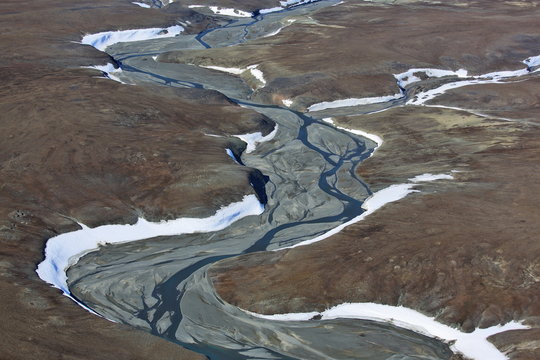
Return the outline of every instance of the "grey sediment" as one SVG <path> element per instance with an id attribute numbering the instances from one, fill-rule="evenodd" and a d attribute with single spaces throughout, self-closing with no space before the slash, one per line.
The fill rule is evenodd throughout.
<path id="1" fill-rule="evenodd" d="M 242 163 L 266 176 L 265 193 L 268 201 L 263 215 L 243 218 L 226 229 L 212 233 L 153 238 L 131 243 L 108 245 L 85 256 L 68 271 L 68 283 L 71 293 L 78 299 L 104 317 L 140 328 L 206 355 L 212 359 L 352 359 L 449 359 L 453 354 L 446 343 L 388 324 L 346 319 L 300 322 L 280 322 L 258 318 L 223 301 L 215 291 L 206 271 L 213 262 L 247 253 L 276 249 L 315 237 L 362 213 L 361 204 L 372 192 L 356 175 L 355 168 L 372 153 L 376 144 L 368 139 L 336 129 L 328 124 L 289 109 L 250 101 L 253 90 L 241 79 L 232 75 L 186 64 L 162 63 L 153 59 L 162 52 L 205 48 L 195 35 L 181 35 L 174 38 L 119 44 L 109 47 L 106 51 L 121 65 L 123 79 L 143 86 L 150 83 L 167 86 L 194 87 L 216 90 L 238 103 L 272 119 L 279 127 L 274 140 L 259 144 L 255 152 L 241 155 Z M 203 39 L 210 46 L 233 45 L 273 31 L 280 18 L 295 13 L 308 13 L 338 1 L 322 1 L 285 12 L 267 15 L 258 20 L 246 19 L 209 33 Z"/>

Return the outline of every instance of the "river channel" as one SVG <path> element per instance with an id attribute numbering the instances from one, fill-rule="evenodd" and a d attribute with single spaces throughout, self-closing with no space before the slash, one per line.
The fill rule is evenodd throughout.
<path id="1" fill-rule="evenodd" d="M 122 69 L 122 79 L 139 86 L 150 84 L 181 87 L 193 87 L 217 90 L 236 103 L 265 115 L 277 124 L 276 134 L 272 140 L 258 144 L 255 151 L 234 154 L 243 165 L 254 169 L 252 183 L 259 200 L 265 204 L 263 215 L 244 217 L 221 231 L 173 236 L 163 236 L 132 242 L 105 246 L 81 258 L 68 272 L 68 286 L 73 296 L 100 315 L 150 332 L 217 360 L 232 359 L 449 359 L 453 354 L 446 343 L 387 323 L 347 319 L 279 322 L 256 317 L 223 301 L 216 293 L 207 274 L 209 266 L 219 260 L 257 251 L 274 250 L 316 237 L 361 214 L 363 201 L 371 195 L 370 188 L 356 175 L 355 168 L 373 152 L 377 144 L 367 138 L 337 129 L 324 121 L 284 107 L 256 103 L 250 100 L 253 90 L 237 76 L 188 64 L 159 63 L 159 54 L 174 50 L 197 50 L 214 47 L 233 46 L 275 32 L 281 18 L 288 16 L 309 14 L 321 8 L 337 4 L 336 0 L 312 3 L 273 13 L 232 21 L 226 25 L 195 35 L 181 35 L 169 38 L 116 44 L 105 49 Z M 400 105 L 396 101 L 377 106 Z"/>

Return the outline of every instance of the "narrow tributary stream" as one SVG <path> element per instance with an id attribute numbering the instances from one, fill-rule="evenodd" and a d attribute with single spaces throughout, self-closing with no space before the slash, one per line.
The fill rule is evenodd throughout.
<path id="1" fill-rule="evenodd" d="M 376 146 L 371 140 L 335 128 L 328 124 L 287 108 L 255 103 L 250 100 L 252 90 L 237 77 L 190 65 L 160 63 L 153 58 L 164 51 L 198 49 L 212 47 L 233 46 L 272 30 L 271 25 L 284 16 L 306 14 L 339 1 L 332 0 L 314 3 L 284 11 L 242 20 L 196 35 L 183 35 L 167 39 L 117 44 L 105 49 L 122 68 L 124 79 L 143 86 L 148 82 L 169 86 L 194 87 L 218 90 L 234 102 L 268 116 L 279 126 L 274 140 L 259 144 L 255 152 L 242 155 L 243 165 L 259 170 L 268 180 L 258 187 L 259 198 L 267 199 L 264 214 L 246 217 L 224 229 L 213 233 L 160 237 L 128 243 L 106 246 L 81 258 L 68 272 L 68 285 L 73 296 L 104 317 L 141 328 L 215 359 L 286 359 L 291 358 L 314 359 L 448 359 L 453 354 L 445 343 L 390 324 L 348 319 L 283 322 L 261 319 L 222 301 L 216 293 L 207 274 L 208 266 L 219 260 L 257 251 L 276 249 L 316 237 L 362 213 L 362 203 L 372 193 L 354 171 L 360 162 L 370 156 Z"/>

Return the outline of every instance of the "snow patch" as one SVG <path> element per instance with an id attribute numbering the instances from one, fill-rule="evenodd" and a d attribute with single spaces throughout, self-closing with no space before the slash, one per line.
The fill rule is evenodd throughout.
<path id="1" fill-rule="evenodd" d="M 282 7 L 289 7 L 301 5 L 306 4 L 317 1 L 315 0 L 284 0 L 279 2 Z"/>
<path id="2" fill-rule="evenodd" d="M 238 68 L 231 67 L 231 68 L 216 66 L 199 66 L 201 67 L 210 69 L 214 70 L 228 73 L 236 75 L 240 75 L 246 71 L 246 69 Z"/>
<path id="3" fill-rule="evenodd" d="M 36 272 L 41 279 L 63 291 L 65 295 L 71 297 L 67 284 L 67 277 L 66 270 L 86 254 L 98 249 L 100 245 L 135 241 L 160 236 L 167 236 L 201 232 L 212 232 L 226 228 L 232 223 L 244 217 L 251 215 L 259 215 L 264 211 L 264 207 L 257 199 L 256 195 L 245 195 L 242 201 L 230 204 L 221 208 L 212 216 L 205 218 L 190 218 L 186 217 L 168 221 L 150 222 L 140 217 L 135 225 L 107 225 L 91 228 L 81 224 L 82 229 L 59 235 L 48 240 L 45 249 L 45 258 L 38 266 Z"/>
<path id="4" fill-rule="evenodd" d="M 289 107 L 293 104 L 293 100 L 289 99 L 283 99 L 282 101 L 283 105 L 287 106 L 285 107 Z"/>
<path id="5" fill-rule="evenodd" d="M 385 102 L 402 98 L 404 94 L 397 94 L 393 95 L 379 97 L 357 98 L 352 98 L 332 101 L 328 102 L 323 102 L 314 104 L 308 107 L 308 112 L 319 111 L 327 109 L 345 107 L 373 104 Z"/>
<path id="6" fill-rule="evenodd" d="M 115 68 L 113 64 L 111 63 L 107 63 L 109 64 L 103 65 L 87 66 L 82 68 L 86 68 L 93 69 L 101 71 L 104 75 L 104 77 L 108 78 L 111 80 L 116 81 L 123 84 L 127 84 L 121 80 L 120 79 L 117 75 L 121 73 L 123 69 L 119 68 Z"/>
<path id="7" fill-rule="evenodd" d="M 339 126 L 335 125 L 333 118 L 323 118 L 322 121 L 326 122 L 334 126 L 338 129 L 344 130 L 364 137 L 369 139 L 377 144 L 377 148 L 374 151 L 378 148 L 383 145 L 383 139 L 377 135 L 373 134 L 357 129 L 352 129 Z M 369 156 L 373 156 L 374 152 Z"/>
<path id="8" fill-rule="evenodd" d="M 148 4 L 140 2 L 132 2 L 132 4 L 134 4 L 144 8 L 150 8 L 152 7 Z"/>
<path id="9" fill-rule="evenodd" d="M 279 28 L 280 29 L 274 30 L 274 31 L 263 36 L 264 37 L 270 37 L 278 34 L 284 29 L 292 24 L 296 22 L 296 19 L 287 19 L 287 21 L 286 25 Z"/>
<path id="10" fill-rule="evenodd" d="M 181 33 L 185 29 L 179 25 L 175 25 L 167 28 L 153 28 L 103 32 L 92 34 L 87 34 L 82 39 L 80 43 L 90 45 L 103 52 L 107 47 L 120 42 L 132 42 L 152 39 L 173 37 Z"/>
<path id="11" fill-rule="evenodd" d="M 224 15 L 234 17 L 252 17 L 253 14 L 250 12 L 248 12 L 231 8 L 224 8 L 216 6 L 209 6 L 209 9 L 216 14 L 220 15 Z"/>
<path id="12" fill-rule="evenodd" d="M 194 5 L 189 5 L 188 8 L 207 8 L 213 12 L 214 14 L 235 17 L 251 17 L 254 15 L 250 12 L 248 12 L 232 8 L 225 8 L 217 6 Z"/>
<path id="13" fill-rule="evenodd" d="M 415 183 L 422 182 L 427 182 L 446 179 L 451 180 L 453 179 L 453 176 L 448 174 L 435 174 L 428 173 L 420 175 L 410 178 L 408 180 Z M 456 170 L 452 170 L 451 173 L 457 172 Z"/>
<path id="14" fill-rule="evenodd" d="M 473 77 L 477 79 L 494 80 L 503 80 L 508 78 L 517 77 L 523 76 L 528 74 L 530 70 L 526 69 L 519 69 L 521 70 L 507 71 L 502 71 L 489 73 L 478 76 Z"/>
<path id="15" fill-rule="evenodd" d="M 276 30 L 263 36 L 263 38 L 271 37 L 276 35 L 280 33 L 285 27 L 281 27 Z"/>
<path id="16" fill-rule="evenodd" d="M 362 207 L 365 211 L 360 215 L 315 238 L 308 240 L 306 240 L 291 246 L 278 249 L 274 251 L 308 245 L 317 242 L 318 242 L 338 233 L 348 226 L 360 221 L 384 205 L 388 203 L 400 200 L 412 192 L 419 192 L 413 189 L 414 184 L 398 184 L 396 185 L 392 185 L 379 191 L 374 193 L 363 203 Z"/>
<path id="17" fill-rule="evenodd" d="M 456 76 L 460 78 L 466 78 L 468 74 L 466 70 L 462 69 L 456 71 L 436 69 L 432 68 L 414 68 L 399 74 L 394 75 L 397 81 L 400 88 L 404 88 L 408 85 L 422 80 L 416 75 L 423 74 L 429 78 L 439 78 L 447 76 Z"/>
<path id="18" fill-rule="evenodd" d="M 538 66 L 540 66 L 540 55 L 536 56 L 530 57 L 524 60 L 523 63 L 524 63 L 530 68 Z"/>
<path id="19" fill-rule="evenodd" d="M 531 57 L 521 61 L 528 66 L 524 69 L 502 71 L 496 72 L 492 72 L 475 76 L 468 76 L 467 71 L 462 69 L 455 72 L 447 70 L 425 69 L 412 69 L 404 73 L 395 75 L 399 86 L 403 88 L 407 85 L 421 80 L 413 74 L 422 72 L 430 77 L 457 76 L 459 78 L 466 78 L 468 79 L 444 84 L 436 88 L 418 93 L 414 98 L 407 101 L 406 105 L 425 105 L 426 102 L 433 99 L 449 90 L 466 86 L 480 84 L 493 84 L 502 83 L 507 80 L 524 76 L 533 72 L 540 71 L 540 68 L 533 71 L 532 68 L 540 65 L 540 55 Z"/>
<path id="20" fill-rule="evenodd" d="M 268 141 L 272 140 L 275 136 L 278 130 L 278 126 L 276 123 L 274 130 L 264 137 L 261 132 L 252 133 L 240 135 L 233 135 L 246 143 L 247 145 L 245 152 L 249 153 L 253 152 L 256 148 L 257 144 Z"/>
<path id="21" fill-rule="evenodd" d="M 256 65 L 251 65 L 246 68 L 226 67 L 217 66 L 209 65 L 201 65 L 200 67 L 218 71 L 229 73 L 235 75 L 241 75 L 248 70 L 262 85 L 263 88 L 266 84 L 266 80 L 264 79 L 264 75 L 262 71 L 258 69 L 259 64 L 254 64 Z"/>
<path id="22" fill-rule="evenodd" d="M 264 9 L 260 9 L 259 12 L 261 14 L 267 14 L 275 12 L 283 11 L 287 8 L 294 7 L 300 5 L 306 4 L 317 1 L 318 0 L 284 0 L 279 2 L 281 6 L 277 7 L 270 8 Z"/>
<path id="23" fill-rule="evenodd" d="M 283 7 L 289 6 L 295 4 L 297 4 L 303 2 L 302 0 L 286 0 L 284 1 L 280 1 L 280 5 Z"/>
<path id="24" fill-rule="evenodd" d="M 258 69 L 259 64 L 254 64 L 256 65 L 251 65 L 246 68 L 251 72 L 251 74 L 263 85 L 260 87 L 264 87 L 266 85 L 266 81 L 264 77 L 264 75 L 262 71 Z"/>
<path id="25" fill-rule="evenodd" d="M 414 98 L 407 101 L 405 105 L 424 105 L 428 101 L 433 99 L 443 94 L 449 90 L 471 85 L 478 84 L 496 83 L 499 81 L 494 79 L 493 80 L 467 80 L 456 82 L 448 83 L 440 86 L 434 89 L 429 90 L 418 93 Z"/>
<path id="26" fill-rule="evenodd" d="M 487 340 L 489 336 L 506 331 L 530 328 L 520 323 L 513 321 L 503 325 L 498 325 L 483 329 L 477 329 L 471 333 L 465 333 L 437 321 L 433 318 L 412 309 L 400 306 L 394 306 L 372 303 L 345 303 L 333 307 L 321 313 L 314 312 L 267 315 L 248 313 L 254 316 L 270 320 L 283 321 L 304 321 L 312 319 L 316 315 L 321 315 L 322 320 L 342 318 L 349 318 L 391 323 L 396 326 L 411 330 L 427 336 L 439 338 L 447 342 L 456 341 L 451 346 L 452 350 L 475 360 L 507 360 L 506 356 Z"/>
<path id="27" fill-rule="evenodd" d="M 273 7 L 275 8 L 260 9 L 259 12 L 261 14 L 267 14 L 284 10 L 284 8 L 282 7 Z"/>

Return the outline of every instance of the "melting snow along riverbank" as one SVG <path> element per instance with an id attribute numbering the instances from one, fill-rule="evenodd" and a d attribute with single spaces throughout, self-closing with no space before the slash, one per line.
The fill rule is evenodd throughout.
<path id="1" fill-rule="evenodd" d="M 321 313 L 316 312 L 264 315 L 247 312 L 250 314 L 264 319 L 282 321 L 306 321 L 311 319 L 315 316 L 321 316 L 321 320 L 327 320 L 341 318 L 346 318 L 370 320 L 380 322 L 385 322 L 429 336 L 439 338 L 448 342 L 452 342 L 451 349 L 475 360 L 507 360 L 506 356 L 487 340 L 488 337 L 498 333 L 511 330 L 524 329 L 529 328 L 517 322 L 511 322 L 504 325 L 498 325 L 483 329 L 477 329 L 471 333 L 465 333 L 451 327 L 438 322 L 434 319 L 411 309 L 399 306 L 392 306 L 373 303 L 345 303 L 333 307 Z"/>
<path id="2" fill-rule="evenodd" d="M 212 216 L 205 218 L 180 218 L 175 220 L 156 222 L 149 222 L 141 217 L 136 224 L 112 225 L 107 225 L 91 228 L 81 225 L 82 229 L 59 235 L 48 240 L 45 250 L 45 258 L 39 265 L 36 271 L 41 279 L 63 291 L 65 295 L 70 296 L 70 292 L 67 285 L 67 269 L 87 253 L 97 250 L 101 245 L 141 240 L 159 236 L 166 236 L 204 232 L 211 232 L 221 230 L 238 220 L 249 215 L 259 215 L 264 211 L 264 207 L 257 199 L 255 195 L 245 195 L 243 200 L 221 208 Z"/>
<path id="3" fill-rule="evenodd" d="M 178 35 L 184 31 L 183 27 L 179 25 L 176 25 L 165 28 L 154 28 L 138 29 L 118 31 L 111 31 L 85 35 L 80 42 L 83 44 L 90 45 L 103 52 L 107 47 L 120 42 L 133 42 L 153 39 L 173 37 Z"/>
<path id="4" fill-rule="evenodd" d="M 388 102 L 393 100 L 404 99 L 406 95 L 405 90 L 406 87 L 422 81 L 422 77 L 430 79 L 447 77 L 449 79 L 456 78 L 461 80 L 447 83 L 432 89 L 422 91 L 418 93 L 412 98 L 407 100 L 406 105 L 427 105 L 426 103 L 445 93 L 449 90 L 471 85 L 486 84 L 499 84 L 517 78 L 540 71 L 540 55 L 526 58 L 523 62 L 527 67 L 519 70 L 493 72 L 474 76 L 468 75 L 468 71 L 464 69 L 460 69 L 456 71 L 431 68 L 414 68 L 404 72 L 394 75 L 398 86 L 401 91 L 399 94 L 378 97 L 358 98 L 351 98 L 325 102 L 316 103 L 308 107 L 308 112 L 315 112 L 334 108 L 349 107 L 383 103 Z M 291 104 L 284 103 L 287 107 Z"/>
<path id="5" fill-rule="evenodd" d="M 315 316 L 321 316 L 321 320 L 342 318 L 370 320 L 380 322 L 385 322 L 451 343 L 451 349 L 468 357 L 475 360 L 507 360 L 505 355 L 486 339 L 495 334 L 510 330 L 527 329 L 527 326 L 515 321 L 502 325 L 498 325 L 483 329 L 477 329 L 471 333 L 466 333 L 437 321 L 433 318 L 412 309 L 400 306 L 394 306 L 372 303 L 345 303 L 333 307 L 321 313 L 317 312 L 264 315 L 248 312 L 254 316 L 270 320 L 285 321 L 305 321 L 310 320 Z M 432 174 L 426 173 L 409 179 L 410 183 L 392 185 L 375 193 L 367 199 L 362 206 L 366 211 L 359 216 L 313 239 L 307 240 L 284 249 L 308 245 L 325 239 L 339 232 L 348 226 L 358 222 L 385 205 L 401 199 L 414 192 L 419 192 L 413 188 L 419 183 L 453 179 L 452 174 Z"/>

